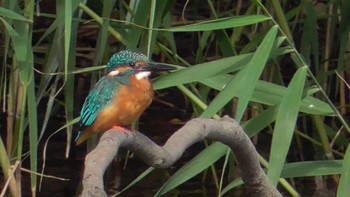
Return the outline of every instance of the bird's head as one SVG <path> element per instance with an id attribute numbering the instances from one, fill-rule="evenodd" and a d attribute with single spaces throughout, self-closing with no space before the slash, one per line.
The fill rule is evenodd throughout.
<path id="1" fill-rule="evenodd" d="M 150 63 L 149 60 L 144 54 L 127 50 L 123 50 L 113 55 L 109 61 L 106 68 L 105 73 L 105 74 L 110 76 L 123 75 L 135 75 L 137 79 L 141 79 L 146 78 L 152 73 L 150 72 L 175 70 L 176 68 L 172 66 L 164 65 L 156 63 Z"/>

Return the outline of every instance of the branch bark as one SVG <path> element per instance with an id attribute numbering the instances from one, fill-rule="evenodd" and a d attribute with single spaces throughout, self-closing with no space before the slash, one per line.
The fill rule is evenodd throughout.
<path id="1" fill-rule="evenodd" d="M 116 155 L 120 147 L 125 147 L 132 151 L 142 159 L 146 163 L 151 166 L 158 168 L 166 168 L 170 166 L 181 157 L 184 151 L 193 144 L 204 139 L 212 139 L 225 144 L 231 148 L 237 159 L 241 177 L 247 188 L 253 196 L 282 196 L 275 187 L 269 180 L 260 165 L 258 158 L 258 154 L 254 146 L 239 124 L 233 119 L 226 116 L 220 120 L 204 119 L 194 119 L 188 122 L 180 129 L 171 136 L 163 147 L 157 145 L 144 135 L 138 132 L 134 134 L 112 130 L 105 132 L 101 138 L 99 143 L 95 149 L 86 156 L 85 163 L 85 168 L 83 180 L 83 187 L 82 196 L 107 196 L 104 190 L 103 179 L 103 175 L 106 169 Z"/>

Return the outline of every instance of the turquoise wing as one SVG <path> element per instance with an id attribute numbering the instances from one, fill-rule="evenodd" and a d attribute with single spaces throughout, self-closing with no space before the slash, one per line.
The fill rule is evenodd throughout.
<path id="1" fill-rule="evenodd" d="M 85 100 L 84 104 L 80 113 L 80 128 L 78 133 L 75 139 L 76 142 L 83 133 L 84 129 L 90 126 L 94 123 L 100 112 L 111 104 L 112 100 L 119 90 L 122 85 L 129 85 L 129 78 L 126 74 L 122 76 L 115 76 L 111 77 L 109 76 L 105 76 L 98 81 L 95 86 L 90 92 Z"/>
<path id="2" fill-rule="evenodd" d="M 124 85 L 123 81 L 125 80 L 124 77 L 112 77 L 106 76 L 102 78 L 101 78 L 95 86 L 90 92 L 85 101 L 80 114 L 81 120 L 81 122 L 80 126 L 82 131 L 85 127 L 91 126 L 95 121 L 100 112 L 111 104 L 112 100 L 122 85 Z"/>

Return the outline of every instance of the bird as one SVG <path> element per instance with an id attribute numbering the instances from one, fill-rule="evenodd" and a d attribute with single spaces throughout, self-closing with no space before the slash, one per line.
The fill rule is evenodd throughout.
<path id="1" fill-rule="evenodd" d="M 128 130 L 129 126 L 140 117 L 145 110 L 151 103 L 154 96 L 153 87 L 149 77 L 152 72 L 167 71 L 176 70 L 176 67 L 157 63 L 151 63 L 145 55 L 141 53 L 128 50 L 123 50 L 113 55 L 107 64 L 104 75 L 95 85 L 86 98 L 80 113 L 80 128 L 75 141 L 77 145 L 81 144 L 94 134 L 104 132 L 113 128 L 118 128 L 122 130 Z"/>

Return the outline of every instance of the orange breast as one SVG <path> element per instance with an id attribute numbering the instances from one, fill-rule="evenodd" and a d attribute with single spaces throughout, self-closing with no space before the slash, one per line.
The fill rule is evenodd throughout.
<path id="1" fill-rule="evenodd" d="M 129 125 L 139 118 L 152 101 L 154 92 L 152 85 L 148 79 L 137 80 L 135 77 L 132 77 L 130 81 L 130 85 L 126 86 L 125 85 L 121 86 L 120 90 L 117 95 L 113 100 L 110 106 L 105 109 L 101 111 L 94 123 L 89 129 L 95 132 L 103 132 L 111 128 L 116 125 L 119 126 L 125 126 Z"/>

